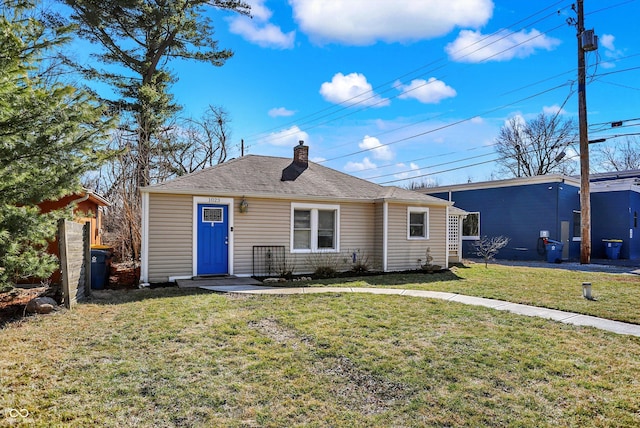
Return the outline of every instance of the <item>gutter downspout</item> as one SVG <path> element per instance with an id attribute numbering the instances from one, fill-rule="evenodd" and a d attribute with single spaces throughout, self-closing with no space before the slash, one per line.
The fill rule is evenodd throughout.
<path id="1" fill-rule="evenodd" d="M 388 272 L 388 202 L 384 200 L 383 205 L 383 250 L 382 258 L 383 266 L 383 272 Z"/>
<path id="2" fill-rule="evenodd" d="M 67 204 L 66 208 L 71 208 L 76 205 L 89 199 L 90 195 L 88 191 L 85 195 L 77 199 L 71 201 Z"/>

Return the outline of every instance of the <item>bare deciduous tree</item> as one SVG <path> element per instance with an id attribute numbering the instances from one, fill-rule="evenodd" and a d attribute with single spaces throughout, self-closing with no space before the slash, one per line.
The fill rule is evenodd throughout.
<path id="1" fill-rule="evenodd" d="M 409 183 L 406 187 L 407 188 L 405 189 L 418 191 L 423 189 L 430 188 L 438 187 L 439 183 L 437 179 L 423 179 L 421 180 L 414 180 Z"/>
<path id="2" fill-rule="evenodd" d="M 210 105 L 200 119 L 187 118 L 179 121 L 167 131 L 164 137 L 166 143 L 162 145 L 163 149 L 159 157 L 158 171 L 160 181 L 189 173 L 224 162 L 227 158 L 228 152 L 228 143 L 231 136 L 230 125 L 230 115 L 223 107 Z"/>
<path id="3" fill-rule="evenodd" d="M 139 256 L 140 240 L 140 212 L 141 206 L 135 174 L 139 161 L 135 134 L 122 129 L 112 135 L 110 149 L 117 155 L 109 165 L 101 169 L 99 176 L 85 179 L 86 187 L 100 190 L 112 204 L 105 219 L 105 241 L 113 247 L 119 259 L 126 260 L 137 260 Z M 221 107 L 210 106 L 200 119 L 186 119 L 177 122 L 163 131 L 162 136 L 163 143 L 158 145 L 151 154 L 154 162 L 150 164 L 150 174 L 154 183 L 160 182 L 205 168 L 225 161 L 227 156 L 227 144 L 230 137 L 229 124 L 229 114 Z"/>
<path id="4" fill-rule="evenodd" d="M 518 116 L 513 117 L 502 127 L 496 141 L 496 151 L 502 158 L 498 161 L 507 172 L 516 177 L 524 177 L 542 175 L 553 173 L 572 174 L 575 170 L 575 165 L 567 161 L 565 152 L 570 144 L 576 139 L 575 123 L 571 120 L 561 121 L 557 115 L 551 116 L 541 114 L 532 120 L 527 122 Z"/>
<path id="5" fill-rule="evenodd" d="M 478 241 L 474 241 L 473 246 L 475 250 L 475 254 L 483 258 L 485 262 L 485 268 L 489 267 L 488 266 L 488 262 L 493 259 L 500 249 L 504 248 L 510 242 L 510 238 L 502 236 L 493 237 L 489 238 L 485 236 Z"/>
<path id="6" fill-rule="evenodd" d="M 640 169 L 640 139 L 637 138 L 627 137 L 623 142 L 617 143 L 612 146 L 597 146 L 594 150 L 594 157 L 598 164 L 606 171 L 622 171 L 634 169 Z"/>

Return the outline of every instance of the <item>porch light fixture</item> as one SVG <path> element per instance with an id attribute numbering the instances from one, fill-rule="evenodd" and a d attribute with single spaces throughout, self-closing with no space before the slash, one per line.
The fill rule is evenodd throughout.
<path id="1" fill-rule="evenodd" d="M 248 204 L 245 198 L 243 197 L 239 205 L 239 211 L 240 213 L 244 213 L 248 212 Z"/>

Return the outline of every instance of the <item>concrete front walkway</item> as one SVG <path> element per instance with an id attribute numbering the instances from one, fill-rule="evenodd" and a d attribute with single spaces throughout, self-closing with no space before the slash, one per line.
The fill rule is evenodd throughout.
<path id="1" fill-rule="evenodd" d="M 631 335 L 640 337 L 640 325 L 632 324 L 586 315 L 507 302 L 499 300 L 462 295 L 453 293 L 432 291 L 384 288 L 313 287 L 274 287 L 263 285 L 206 285 L 202 284 L 199 288 L 217 292 L 245 294 L 272 294 L 279 295 L 325 293 L 363 293 L 393 295 L 438 299 L 472 305 L 481 306 L 497 310 L 506 311 L 521 315 L 540 317 L 568 324 L 593 327 L 619 334 Z"/>

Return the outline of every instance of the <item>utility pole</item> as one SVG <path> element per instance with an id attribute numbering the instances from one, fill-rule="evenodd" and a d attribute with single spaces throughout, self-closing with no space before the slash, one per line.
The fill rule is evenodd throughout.
<path id="1" fill-rule="evenodd" d="M 581 241 L 580 264 L 589 264 L 591 256 L 591 232 L 590 187 L 589 177 L 590 169 L 586 98 L 586 78 L 585 55 L 585 46 L 583 46 L 584 22 L 583 0 L 577 0 L 577 20 L 576 24 L 577 30 L 578 62 L 578 101 L 579 123 L 580 168 L 581 174 L 580 198 L 581 212 Z M 597 49 L 597 46 L 592 43 L 587 48 L 591 50 Z"/>

